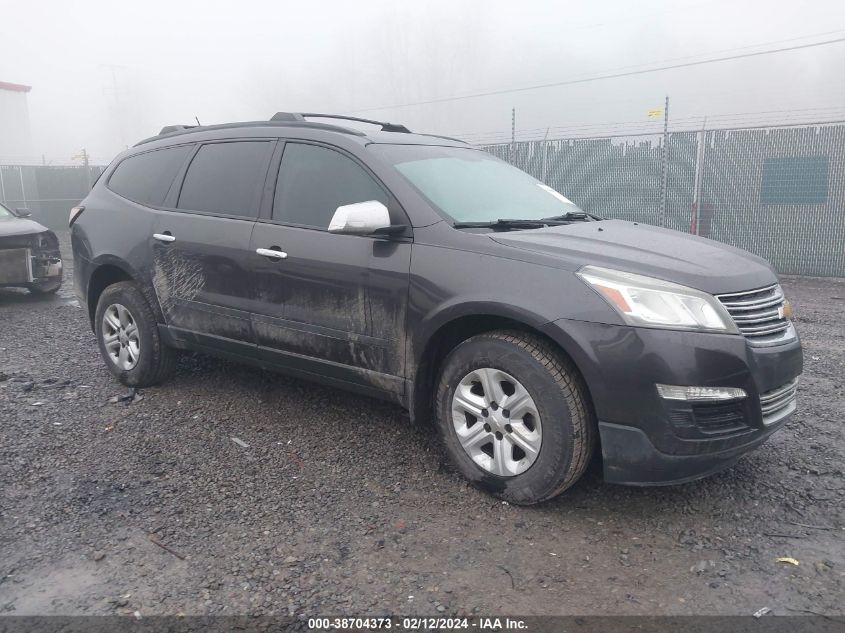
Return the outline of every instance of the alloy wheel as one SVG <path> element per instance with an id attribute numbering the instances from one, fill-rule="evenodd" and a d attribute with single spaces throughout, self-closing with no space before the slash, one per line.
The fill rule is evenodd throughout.
<path id="1" fill-rule="evenodd" d="M 140 354 L 140 335 L 137 323 L 132 315 L 126 307 L 120 304 L 112 304 L 107 307 L 103 315 L 101 334 L 107 354 L 112 362 L 122 370 L 128 371 L 136 367 Z"/>
<path id="2" fill-rule="evenodd" d="M 542 442 L 541 420 L 533 399 L 525 387 L 509 373 L 493 368 L 479 368 L 466 375 L 456 387 L 452 400 L 452 422 L 459 441 L 467 455 L 480 467 L 487 472 L 501 477 L 511 477 L 523 473 L 533 465 L 539 454 Z"/>

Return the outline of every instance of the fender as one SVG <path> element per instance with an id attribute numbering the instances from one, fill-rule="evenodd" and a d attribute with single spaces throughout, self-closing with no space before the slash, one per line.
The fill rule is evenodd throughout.
<path id="1" fill-rule="evenodd" d="M 444 327 L 464 317 L 479 319 L 490 318 L 492 327 L 507 327 L 508 322 L 529 328 L 551 340 L 570 358 L 582 375 L 591 401 L 608 395 L 604 379 L 593 352 L 588 348 L 577 334 L 577 327 L 567 327 L 580 322 L 563 319 L 551 320 L 545 316 L 520 307 L 494 300 L 475 300 L 446 303 L 430 314 L 419 324 L 417 336 L 409 351 L 412 365 L 409 369 L 408 386 L 406 391 L 409 395 L 408 407 L 413 419 L 422 419 L 428 416 L 427 405 L 424 398 L 434 378 L 435 368 L 426 365 L 432 341 Z"/>
<path id="2" fill-rule="evenodd" d="M 134 282 L 136 283 L 151 307 L 159 322 L 164 323 L 163 313 L 157 296 L 149 280 L 149 275 L 138 270 L 125 260 L 107 253 L 96 256 L 92 261 L 88 262 L 89 273 L 85 281 L 84 292 L 87 300 L 89 293 L 90 281 L 103 266 L 111 266 L 120 270 Z M 89 306 L 89 312 L 93 311 L 96 307 Z"/>
<path id="3" fill-rule="evenodd" d="M 415 366 L 419 364 L 425 351 L 431 340 L 442 327 L 462 317 L 470 317 L 482 318 L 486 316 L 512 320 L 537 330 L 541 330 L 551 319 L 542 316 L 524 308 L 494 299 L 473 299 L 456 298 L 440 305 L 421 320 L 416 328 L 412 330 L 417 332 L 411 345 L 411 356 Z"/>

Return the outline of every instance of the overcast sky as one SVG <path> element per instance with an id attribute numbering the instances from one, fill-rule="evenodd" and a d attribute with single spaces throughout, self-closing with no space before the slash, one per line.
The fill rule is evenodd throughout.
<path id="1" fill-rule="evenodd" d="M 557 82 L 618 71 L 796 45 L 845 37 L 845 1 L 827 0 L 800 3 L 775 0 L 518 1 L 407 0 L 291 2 L 284 1 L 195 2 L 150 0 L 125 2 L 91 0 L 45 2 L 0 0 L 0 80 L 33 86 L 28 96 L 35 157 L 64 162 L 84 146 L 98 163 L 109 161 L 117 152 L 169 124 L 266 119 L 278 110 L 352 113 L 399 122 L 419 131 L 465 136 L 478 142 L 510 138 L 511 108 L 516 107 L 517 138 L 568 135 L 662 126 L 662 120 L 646 115 L 670 95 L 670 128 L 699 128 L 703 115 L 718 123 L 845 119 L 845 43 L 628 77 L 433 104 L 370 110 L 378 107 Z"/>

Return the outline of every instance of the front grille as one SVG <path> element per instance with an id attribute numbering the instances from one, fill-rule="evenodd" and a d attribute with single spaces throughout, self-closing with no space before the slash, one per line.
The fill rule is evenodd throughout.
<path id="1" fill-rule="evenodd" d="M 796 407 L 796 400 L 798 379 L 796 379 L 782 386 L 764 393 L 760 395 L 761 410 L 764 424 L 768 425 L 773 424 L 794 411 Z"/>
<path id="2" fill-rule="evenodd" d="M 742 401 L 722 404 L 696 404 L 692 406 L 696 422 L 703 434 L 717 434 L 730 433 L 746 429 L 744 410 Z"/>
<path id="3" fill-rule="evenodd" d="M 743 401 L 736 401 L 725 403 L 676 403 L 668 404 L 668 417 L 679 437 L 690 439 L 700 439 L 708 437 L 730 435 L 749 431 L 750 427 L 746 423 L 745 409 Z"/>
<path id="4" fill-rule="evenodd" d="M 716 295 L 718 299 L 731 315 L 740 332 L 752 341 L 762 343 L 779 341 L 784 338 L 789 336 L 792 331 L 791 322 L 784 315 L 785 298 L 782 289 L 776 284 L 765 288 L 738 293 Z"/>

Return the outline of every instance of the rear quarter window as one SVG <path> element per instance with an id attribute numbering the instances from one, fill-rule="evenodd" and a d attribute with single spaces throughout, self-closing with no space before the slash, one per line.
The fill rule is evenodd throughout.
<path id="1" fill-rule="evenodd" d="M 187 145 L 157 150 L 129 157 L 123 160 L 117 167 L 110 177 L 107 184 L 108 188 L 119 195 L 136 202 L 150 206 L 161 206 L 177 174 L 192 150 L 192 146 Z"/>

